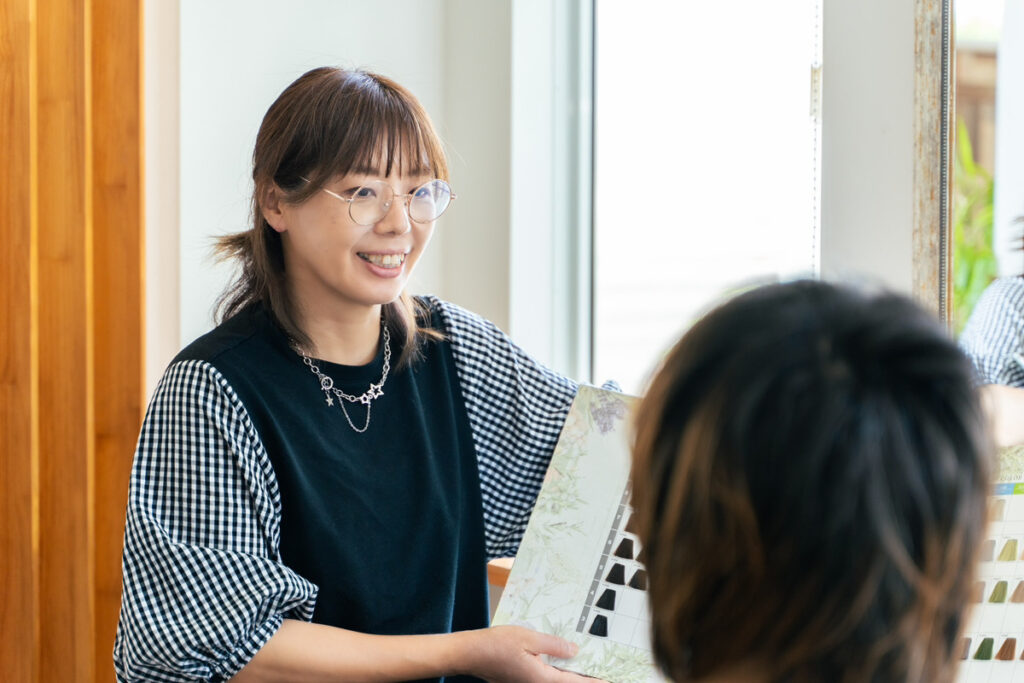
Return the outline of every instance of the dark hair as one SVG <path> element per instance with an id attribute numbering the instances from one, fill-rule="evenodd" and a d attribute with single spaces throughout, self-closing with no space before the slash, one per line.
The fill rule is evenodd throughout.
<path id="1" fill-rule="evenodd" d="M 287 335 L 304 347 L 310 339 L 298 325 L 286 285 L 281 236 L 269 226 L 262 214 L 260 200 L 272 186 L 279 188 L 287 202 L 301 203 L 320 190 L 333 176 L 382 167 L 386 176 L 396 168 L 405 174 L 426 170 L 447 181 L 448 169 L 441 143 L 425 110 L 408 90 L 386 77 L 372 73 L 323 67 L 308 71 L 286 88 L 268 109 L 258 133 L 253 155 L 253 188 L 250 229 L 221 238 L 216 248 L 222 259 L 236 259 L 241 267 L 237 278 L 221 296 L 217 305 L 218 322 L 257 302 L 267 306 Z M 398 367 L 414 358 L 424 335 L 438 336 L 418 321 L 428 319 L 414 299 L 404 292 L 399 299 L 383 306 L 382 318 L 395 337 L 403 341 Z"/>
<path id="2" fill-rule="evenodd" d="M 992 451 L 968 361 L 936 320 L 905 298 L 889 294 L 874 295 L 819 282 L 803 281 L 760 288 L 733 299 L 699 321 L 669 353 L 637 411 L 632 482 L 637 529 L 647 555 L 654 655 L 665 672 L 676 680 L 698 679 L 740 662 L 763 667 L 771 681 L 952 681 L 953 646 L 962 628 L 985 524 Z"/>

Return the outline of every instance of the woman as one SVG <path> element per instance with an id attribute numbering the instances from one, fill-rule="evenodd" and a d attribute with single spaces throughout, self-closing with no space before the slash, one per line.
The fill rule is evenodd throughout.
<path id="1" fill-rule="evenodd" d="M 997 444 L 1004 447 L 1024 443 L 1024 276 L 1009 276 L 996 279 L 982 293 L 960 337 L 960 344 L 974 364 Z"/>
<path id="2" fill-rule="evenodd" d="M 124 555 L 124 593 L 114 657 L 119 680 L 425 680 L 461 674 L 499 681 L 567 677 L 542 662 L 539 655 L 572 656 L 574 647 L 563 640 L 515 627 L 489 628 L 485 561 L 515 553 L 576 385 L 534 363 L 487 321 L 436 298 L 412 299 L 404 287 L 451 198 L 445 159 L 429 118 L 409 91 L 379 75 L 320 67 L 298 78 L 270 107 L 259 130 L 253 158 L 252 229 L 221 240 L 221 251 L 241 264 L 239 278 L 222 300 L 222 323 L 178 354 L 158 387 L 143 425 L 132 473 Z"/>
<path id="3" fill-rule="evenodd" d="M 714 311 L 692 328 L 669 354 L 637 411 L 632 500 L 647 563 L 655 658 L 673 680 L 725 683 L 941 683 L 955 680 L 956 642 L 963 626 L 984 531 L 992 454 L 968 362 L 936 321 L 905 299 L 890 295 L 872 296 L 819 282 L 798 282 L 750 291 Z"/>

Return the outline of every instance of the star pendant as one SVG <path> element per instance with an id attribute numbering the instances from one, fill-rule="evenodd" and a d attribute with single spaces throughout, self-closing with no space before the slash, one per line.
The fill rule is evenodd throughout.
<path id="1" fill-rule="evenodd" d="M 329 396 L 327 396 L 326 399 L 326 404 L 329 406 L 333 406 L 334 401 L 332 400 L 334 399 Z"/>
<path id="2" fill-rule="evenodd" d="M 369 405 L 371 401 L 383 395 L 382 389 L 380 385 L 371 383 L 370 387 L 360 399 L 362 403 Z"/>

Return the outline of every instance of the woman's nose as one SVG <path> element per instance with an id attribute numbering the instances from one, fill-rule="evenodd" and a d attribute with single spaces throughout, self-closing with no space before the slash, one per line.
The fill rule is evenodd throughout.
<path id="1" fill-rule="evenodd" d="M 393 234 L 400 235 L 410 231 L 412 226 L 408 210 L 408 204 L 409 198 L 405 196 L 395 196 L 387 212 L 381 220 L 375 225 L 375 229 L 384 234 Z"/>

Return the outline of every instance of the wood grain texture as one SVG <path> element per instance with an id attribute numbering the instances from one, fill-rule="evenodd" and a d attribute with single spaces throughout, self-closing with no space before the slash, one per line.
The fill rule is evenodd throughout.
<path id="1" fill-rule="evenodd" d="M 93 566 L 94 538 L 92 520 L 93 403 L 90 259 L 91 255 L 88 102 L 89 82 L 88 21 L 86 0 L 37 0 L 38 41 L 37 46 L 38 93 L 39 271 L 40 523 L 41 527 L 40 570 L 42 681 L 78 681 L 89 683 L 93 680 Z"/>
<path id="2" fill-rule="evenodd" d="M 120 604 L 121 582 L 121 554 L 129 472 L 144 410 L 144 268 L 144 240 L 142 91 L 142 0 L 93 0 L 91 4 L 93 189 L 95 375 L 97 391 L 103 396 L 96 404 L 95 488 L 97 500 L 95 511 L 96 565 L 95 659 L 96 681 L 112 680 L 111 653 Z"/>
<path id="3" fill-rule="evenodd" d="M 943 118 L 943 83 L 952 80 L 943 59 L 943 9 L 950 0 L 915 0 L 915 40 L 913 226 L 912 234 L 913 264 L 912 285 L 915 299 L 929 309 L 950 321 L 951 259 L 949 220 L 950 216 L 949 185 L 951 177 L 950 154 L 942 155 L 951 143 L 948 111 L 952 110 L 952 87 L 946 92 L 950 100 L 945 122 Z M 947 248 L 942 249 L 944 229 Z M 947 193 L 941 193 L 945 181 Z"/>
<path id="4" fill-rule="evenodd" d="M 120 598 L 120 559 L 128 472 L 142 414 L 142 325 L 141 0 L 0 0 L 0 216 L 5 232 L 0 244 L 0 478 L 0 680 L 32 683 L 113 681 L 111 654 Z"/>
<path id="5" fill-rule="evenodd" d="M 488 562 L 487 567 L 488 583 L 492 586 L 502 588 L 506 586 L 510 572 L 515 558 L 498 558 Z"/>
<path id="6" fill-rule="evenodd" d="M 36 336 L 37 296 L 34 266 L 37 236 L 35 178 L 34 9 L 33 0 L 0 0 L 0 225 L 4 225 L 4 239 L 0 241 L 0 429 L 0 615 L 0 679 L 7 681 L 36 681 L 40 660 L 39 638 L 38 565 L 38 509 L 35 502 L 38 485 L 37 373 Z"/>

